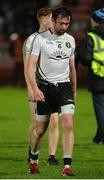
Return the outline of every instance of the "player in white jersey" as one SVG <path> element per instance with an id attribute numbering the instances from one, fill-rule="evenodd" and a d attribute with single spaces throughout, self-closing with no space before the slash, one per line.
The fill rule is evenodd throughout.
<path id="1" fill-rule="evenodd" d="M 29 165 L 30 170 L 34 169 L 33 173 L 37 173 L 39 165 L 38 156 L 38 147 L 42 136 L 45 132 L 48 126 L 49 120 L 49 115 L 55 112 L 59 112 L 61 121 L 62 129 L 62 140 L 63 156 L 63 160 L 64 166 L 61 175 L 66 176 L 73 176 L 73 171 L 71 167 L 74 140 L 73 127 L 73 118 L 75 106 L 76 86 L 76 75 L 74 59 L 75 42 L 73 37 L 66 33 L 70 23 L 71 19 L 71 14 L 68 8 L 64 7 L 60 7 L 55 9 L 52 16 L 53 24 L 52 32 L 49 30 L 38 35 L 37 36 L 34 42 L 31 50 L 31 54 L 29 58 L 27 69 L 28 75 L 29 80 L 34 92 L 34 96 L 32 100 L 36 100 L 36 116 L 37 124 L 35 130 L 34 148 L 32 149 L 34 152 L 34 157 L 32 157 L 34 160 L 33 165 L 30 161 L 30 167 Z M 40 81 L 38 86 L 36 80 L 36 74 L 34 78 L 34 74 L 34 66 L 36 70 L 36 65 L 38 70 L 39 71 L 35 71 L 35 73 L 38 73 L 38 77 L 40 77 Z"/>
<path id="2" fill-rule="evenodd" d="M 32 122 L 29 129 L 29 141 L 30 149 L 31 149 L 31 146 L 33 146 L 34 133 L 35 123 L 36 123 L 35 118 L 35 105 L 34 101 L 31 101 L 32 95 L 33 97 L 33 92 L 30 84 L 28 80 L 27 73 L 27 65 L 28 59 L 32 46 L 33 42 L 34 42 L 37 35 L 42 32 L 48 29 L 52 24 L 52 20 L 51 20 L 53 9 L 48 7 L 44 7 L 44 8 L 39 9 L 37 13 L 37 17 L 40 25 L 39 31 L 32 34 L 25 40 L 23 47 L 24 71 L 26 81 L 27 85 L 28 92 L 28 96 L 30 108 L 32 118 Z M 52 115 L 51 113 L 49 128 L 49 154 L 48 159 L 47 161 L 49 165 L 57 165 L 58 162 L 57 161 L 55 158 L 55 155 L 57 147 L 59 135 L 58 122 L 58 115 L 57 113 L 53 113 Z M 31 150 L 30 151 L 29 149 L 29 155 L 31 152 Z"/>

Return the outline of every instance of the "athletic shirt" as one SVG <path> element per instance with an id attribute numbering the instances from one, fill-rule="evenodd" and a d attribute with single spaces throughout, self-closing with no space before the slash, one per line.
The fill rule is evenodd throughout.
<path id="1" fill-rule="evenodd" d="M 50 30 L 49 30 L 39 34 L 37 34 L 32 44 L 31 53 L 31 54 L 35 55 L 39 57 L 38 70 L 39 74 L 41 77 L 43 79 L 51 83 L 56 84 L 60 82 L 68 82 L 70 81 L 69 76 L 70 74 L 69 61 L 74 59 L 75 41 L 73 37 L 70 35 L 66 33 L 63 33 L 65 34 L 58 36 L 53 35 Z"/>
<path id="2" fill-rule="evenodd" d="M 31 51 L 33 42 L 34 42 L 35 38 L 38 33 L 39 32 L 36 32 L 32 34 L 24 41 L 23 48 L 23 52 L 24 56 L 29 55 Z"/>

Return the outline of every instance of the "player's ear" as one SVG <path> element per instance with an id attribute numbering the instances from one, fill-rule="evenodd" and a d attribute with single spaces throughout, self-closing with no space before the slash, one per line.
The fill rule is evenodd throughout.
<path id="1" fill-rule="evenodd" d="M 47 23 L 47 18 L 45 16 L 42 21 L 44 25 L 45 24 Z"/>

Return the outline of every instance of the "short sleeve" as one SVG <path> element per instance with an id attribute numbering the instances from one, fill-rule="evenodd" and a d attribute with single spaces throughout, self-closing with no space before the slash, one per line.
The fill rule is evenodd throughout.
<path id="1" fill-rule="evenodd" d="M 75 41 L 73 37 L 72 39 L 71 47 L 72 49 L 70 59 L 74 59 L 75 57 Z"/>
<path id="2" fill-rule="evenodd" d="M 31 50 L 32 44 L 33 41 L 37 34 L 38 33 L 33 33 L 35 34 L 31 34 L 24 42 L 23 47 L 23 52 L 25 55 L 29 55 Z"/>
<path id="3" fill-rule="evenodd" d="M 23 52 L 27 55 L 31 54 L 30 53 L 30 52 L 32 41 L 30 38 L 27 38 L 24 43 L 23 48 Z"/>
<path id="4" fill-rule="evenodd" d="M 34 39 L 33 39 L 30 51 L 30 55 L 31 54 L 39 56 L 41 47 L 41 44 L 39 39 L 39 35 L 37 35 L 37 37 L 36 35 Z"/>

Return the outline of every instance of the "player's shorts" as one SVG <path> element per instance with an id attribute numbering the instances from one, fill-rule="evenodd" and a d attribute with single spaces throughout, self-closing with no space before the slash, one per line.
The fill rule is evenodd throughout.
<path id="1" fill-rule="evenodd" d="M 36 102 L 36 117 L 37 121 L 39 119 L 41 120 L 46 118 L 45 115 L 48 115 L 52 113 L 59 112 L 60 115 L 66 114 L 67 113 L 74 114 L 74 100 L 73 96 L 72 87 L 70 83 L 70 82 L 59 83 L 56 85 L 55 85 L 51 83 L 44 82 L 39 84 L 39 88 L 43 93 L 45 97 L 45 102 L 41 102 L 41 101 Z"/>

